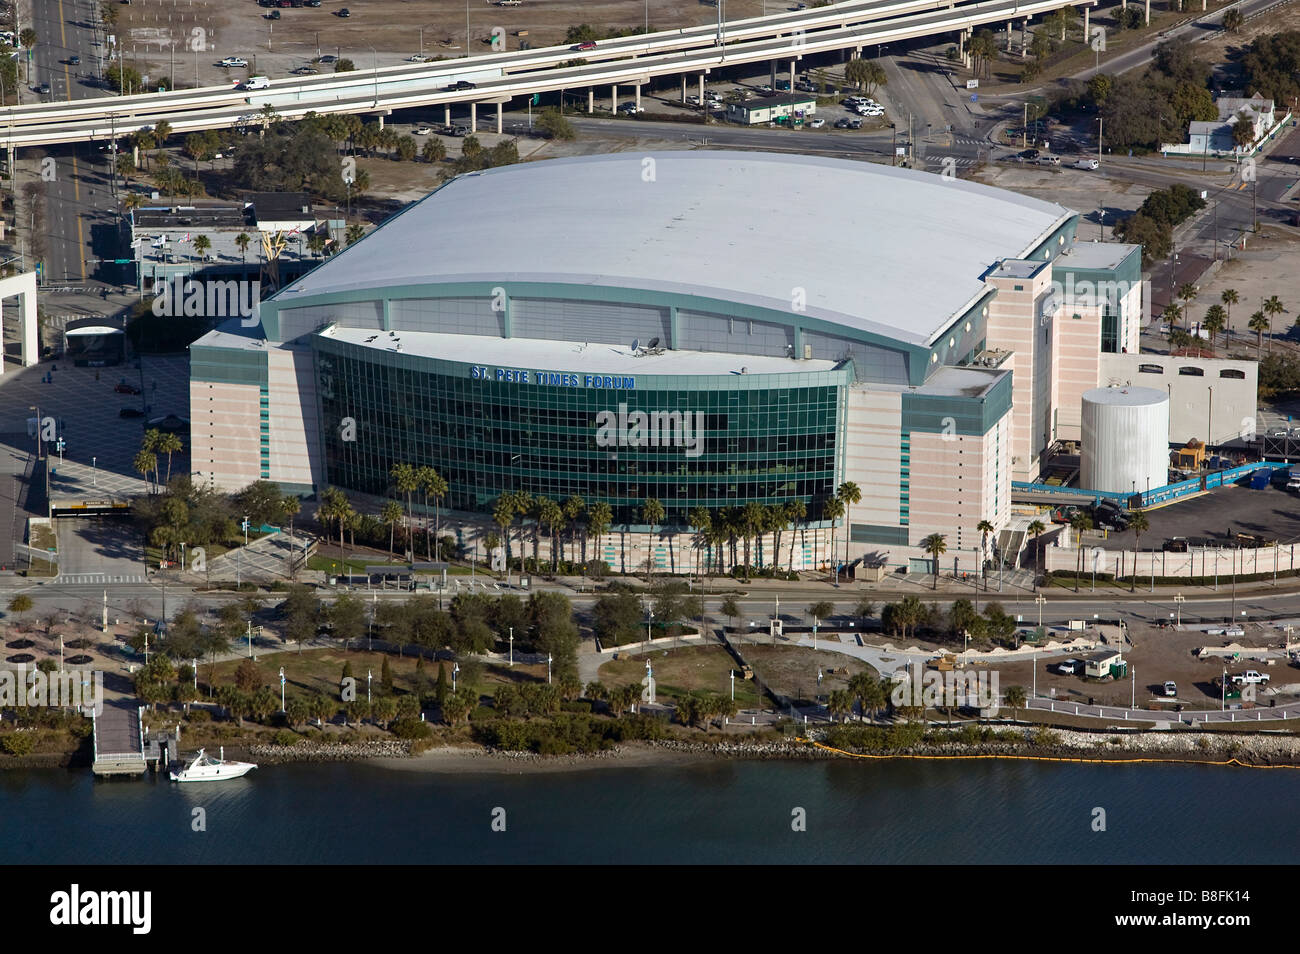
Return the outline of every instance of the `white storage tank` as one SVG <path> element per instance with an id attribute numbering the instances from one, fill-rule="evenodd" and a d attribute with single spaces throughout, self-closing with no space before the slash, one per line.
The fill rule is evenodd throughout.
<path id="1" fill-rule="evenodd" d="M 1089 390 L 1082 395 L 1081 430 L 1082 434 L 1080 487 L 1090 490 L 1129 493 L 1165 486 L 1167 482 L 1169 459 L 1169 397 L 1167 391 L 1144 387 L 1127 386 Z"/>

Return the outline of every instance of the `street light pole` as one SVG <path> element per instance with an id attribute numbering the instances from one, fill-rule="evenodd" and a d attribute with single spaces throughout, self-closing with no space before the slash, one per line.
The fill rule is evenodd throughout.
<path id="1" fill-rule="evenodd" d="M 513 664 L 513 629 L 512 625 L 509 629 L 509 648 L 510 646 L 509 664 L 512 668 Z"/>
<path id="2" fill-rule="evenodd" d="M 1181 630 L 1181 604 L 1186 601 L 1180 591 L 1173 599 L 1176 604 L 1177 611 L 1176 622 L 1176 628 Z"/>

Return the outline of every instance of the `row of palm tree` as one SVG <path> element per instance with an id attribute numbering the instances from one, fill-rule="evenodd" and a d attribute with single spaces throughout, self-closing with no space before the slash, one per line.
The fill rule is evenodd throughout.
<path id="1" fill-rule="evenodd" d="M 412 505 L 411 495 L 418 492 L 424 496 L 424 511 L 428 511 L 430 498 L 433 499 L 435 519 L 432 538 L 438 538 L 440 534 L 440 504 L 449 491 L 449 482 L 433 468 L 427 465 L 415 466 L 405 462 L 398 462 L 391 467 L 390 475 L 394 489 L 397 493 L 405 496 L 406 504 L 401 516 L 413 545 L 414 537 L 410 530 L 411 509 Z M 427 521 L 425 526 L 426 548 L 426 559 L 432 560 L 431 534 Z M 386 504 L 380 518 L 394 527 L 393 510 Z M 392 549 L 392 536 L 390 528 L 390 554 Z"/>
<path id="2" fill-rule="evenodd" d="M 184 446 L 176 434 L 149 428 L 145 433 L 139 450 L 133 460 L 133 467 L 149 482 L 151 494 L 169 483 L 173 454 L 183 452 Z M 166 478 L 160 475 L 159 455 L 166 455 L 167 463 Z"/>
<path id="3" fill-rule="evenodd" d="M 1194 341 L 1188 328 L 1180 329 L 1176 327 L 1178 322 L 1187 316 L 1190 303 L 1197 295 L 1199 289 L 1192 283 L 1185 283 L 1179 288 L 1177 296 L 1183 304 L 1171 301 L 1162 312 L 1162 319 L 1168 327 L 1171 349 L 1185 348 Z M 1209 333 L 1209 341 L 1212 346 L 1219 332 L 1225 332 L 1225 347 L 1231 324 L 1231 306 L 1240 303 L 1240 294 L 1235 288 L 1227 288 L 1222 291 L 1219 304 L 1213 304 L 1207 310 L 1200 326 Z M 1262 338 L 1266 332 L 1272 339 L 1272 323 L 1276 317 L 1288 311 L 1276 294 L 1261 302 L 1261 307 L 1251 315 L 1248 321 L 1248 328 L 1257 334 L 1257 358 L 1262 349 Z"/>

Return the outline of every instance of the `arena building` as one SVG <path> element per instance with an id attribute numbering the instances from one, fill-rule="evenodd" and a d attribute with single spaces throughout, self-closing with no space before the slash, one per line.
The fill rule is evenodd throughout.
<path id="1" fill-rule="evenodd" d="M 1142 300 L 1138 246 L 1078 242 L 1078 213 L 1057 205 L 969 182 L 874 164 L 801 156 L 709 151 L 593 156 L 516 165 L 457 177 L 261 304 L 259 320 L 230 322 L 191 345 L 191 421 L 195 478 L 227 491 L 261 478 L 305 495 L 336 485 L 376 508 L 395 493 L 389 475 L 395 462 L 432 466 L 450 482 L 443 522 L 471 545 L 492 529 L 492 506 L 505 491 L 609 504 L 616 524 L 596 555 L 616 567 L 690 569 L 700 557 L 686 530 L 688 511 L 803 502 L 807 511 L 788 554 L 760 541 L 753 562 L 824 566 L 832 555 L 906 562 L 929 533 L 945 534 L 949 560 L 973 572 L 985 559 L 980 521 L 1006 526 L 1012 480 L 1033 480 L 1067 413 L 1076 432 L 1081 394 L 1101 384 L 1101 355 L 1137 352 Z M 862 500 L 833 522 L 823 507 L 846 480 L 860 487 Z M 666 507 L 664 526 L 643 526 L 641 507 L 651 497 Z"/>

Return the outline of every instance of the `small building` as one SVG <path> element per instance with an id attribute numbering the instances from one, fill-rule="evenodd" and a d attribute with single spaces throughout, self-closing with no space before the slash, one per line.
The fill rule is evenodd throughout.
<path id="1" fill-rule="evenodd" d="M 729 104 L 727 110 L 727 119 L 732 122 L 748 125 L 777 122 L 787 122 L 792 120 L 797 126 L 816 112 L 816 97 L 796 93 L 792 96 L 788 94 L 777 95 L 752 99 L 742 102 Z"/>
<path id="2" fill-rule="evenodd" d="M 1290 113 L 1278 117 L 1274 100 L 1257 95 L 1252 97 L 1222 96 L 1214 101 L 1219 114 L 1215 120 L 1189 122 L 1188 142 L 1164 144 L 1160 148 L 1167 154 L 1235 156 L 1251 155 L 1290 118 Z M 1252 138 L 1249 144 L 1238 145 L 1233 134 L 1234 124 L 1243 119 L 1252 126 Z"/>
<path id="3" fill-rule="evenodd" d="M 1109 676 L 1121 678 L 1127 674 L 1127 664 L 1122 658 L 1121 653 L 1114 650 L 1104 650 L 1095 652 L 1084 657 L 1085 667 L 1085 676 L 1092 678 L 1105 678 Z"/>
<path id="4" fill-rule="evenodd" d="M 1204 466 L 1205 448 L 1201 442 L 1193 438 L 1182 448 L 1177 451 L 1177 467 L 1183 470 L 1198 471 Z"/>

